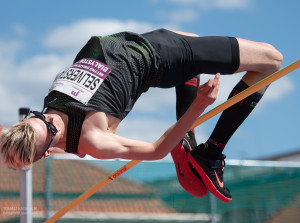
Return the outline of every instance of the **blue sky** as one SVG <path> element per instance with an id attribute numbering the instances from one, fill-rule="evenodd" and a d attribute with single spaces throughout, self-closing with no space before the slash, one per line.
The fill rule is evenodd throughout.
<path id="1" fill-rule="evenodd" d="M 114 0 L 106 1 L 93 0 L 85 1 L 72 0 L 59 1 L 55 0 L 49 1 L 28 0 L 22 1 L 11 0 L 3 2 L 0 9 L 1 16 L 0 25 L 0 98 L 1 102 L 0 115 L 0 123 L 4 125 L 11 125 L 18 121 L 18 108 L 27 106 L 33 109 L 41 110 L 43 101 L 53 80 L 57 73 L 70 66 L 76 54 L 89 38 L 93 35 L 106 35 L 121 31 L 131 31 L 141 33 L 161 27 L 195 33 L 201 36 L 217 35 L 224 36 L 232 36 L 269 43 L 276 47 L 284 56 L 283 67 L 295 61 L 300 58 L 299 29 L 300 18 L 299 14 L 300 2 L 293 0 L 191 0 L 146 0 L 118 1 Z M 235 134 L 226 147 L 225 152 L 228 158 L 241 159 L 252 159 L 275 155 L 300 149 L 300 134 L 299 130 L 300 122 L 300 69 L 272 84 L 262 101 L 251 115 Z M 175 100 L 174 89 L 163 90 L 157 89 L 151 89 L 147 94 L 143 95 L 130 114 L 121 125 L 117 133 L 127 137 L 149 141 L 156 140 L 175 120 Z M 219 96 L 215 104 L 207 109 L 207 111 L 226 100 L 231 89 L 239 80 L 243 74 L 238 74 L 232 77 L 222 78 Z M 196 129 L 198 142 L 204 142 L 210 134 L 217 120 L 216 116 Z M 207 75 L 202 75 L 201 82 L 207 81 Z"/>

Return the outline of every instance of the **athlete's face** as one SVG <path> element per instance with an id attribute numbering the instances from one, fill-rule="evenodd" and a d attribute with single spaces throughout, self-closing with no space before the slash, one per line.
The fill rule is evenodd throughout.
<path id="1" fill-rule="evenodd" d="M 48 115 L 45 115 L 38 113 L 35 114 L 37 115 L 30 118 L 25 121 L 30 123 L 30 124 L 35 130 L 37 134 L 36 151 L 37 149 L 36 154 L 33 162 L 35 162 L 40 159 L 44 156 L 44 158 L 47 158 L 53 150 L 53 147 L 51 147 L 57 131 L 56 127 L 50 122 L 48 121 L 49 117 Z"/>

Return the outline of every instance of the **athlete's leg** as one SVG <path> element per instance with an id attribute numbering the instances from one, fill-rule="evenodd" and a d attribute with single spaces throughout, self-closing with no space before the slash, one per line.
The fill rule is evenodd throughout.
<path id="1" fill-rule="evenodd" d="M 197 35 L 189 33 L 161 29 L 157 31 L 144 35 L 159 53 L 160 57 L 160 70 L 163 75 L 160 77 L 161 87 L 169 87 L 176 86 L 190 79 L 198 73 L 203 73 L 214 74 L 218 72 L 222 74 L 230 74 L 245 71 L 247 72 L 242 79 L 233 90 L 229 97 L 246 88 L 279 69 L 282 61 L 282 56 L 276 49 L 268 44 L 229 37 L 201 37 L 197 38 Z M 210 148 L 209 153 L 217 156 L 221 154 L 226 144 L 235 131 L 250 113 L 262 96 L 266 88 L 264 88 L 250 96 L 223 112 L 215 129 L 208 143 L 210 142 Z"/>
<path id="2" fill-rule="evenodd" d="M 199 65 L 195 65 L 195 70 L 198 72 L 208 73 L 217 72 L 224 74 L 231 72 L 239 73 L 240 72 L 246 72 L 242 79 L 234 88 L 229 96 L 230 97 L 245 89 L 276 71 L 280 68 L 282 61 L 282 56 L 271 44 L 256 42 L 239 38 L 232 39 L 214 37 L 194 38 L 198 35 L 183 32 L 170 30 L 170 31 L 183 36 L 184 42 L 188 42 L 188 46 L 192 48 L 192 56 L 194 64 L 201 64 Z M 223 112 L 210 138 L 207 143 L 210 149 L 207 151 L 213 155 L 217 156 L 221 154 L 227 142 L 241 124 L 247 117 L 261 98 L 267 87 L 265 87 Z M 194 66 L 192 65 L 187 65 L 187 67 Z"/>
<path id="3" fill-rule="evenodd" d="M 213 132 L 208 141 L 204 144 L 199 145 L 196 149 L 192 150 L 188 155 L 188 159 L 197 171 L 203 180 L 207 188 L 216 196 L 223 201 L 228 202 L 231 200 L 231 193 L 225 185 L 223 179 L 223 174 L 225 163 L 224 161 L 225 157 L 222 152 L 226 144 L 237 129 L 250 114 L 265 92 L 266 88 L 263 88 L 223 112 Z M 240 82 L 233 89 L 229 97 L 231 97 L 237 93 L 244 90 L 258 81 L 278 70 L 280 68 L 282 61 L 282 55 L 273 47 L 267 44 L 250 41 L 241 39 L 237 39 L 239 46 L 239 67 L 235 72 L 239 72 L 246 71 L 246 73 Z"/>
<path id="4" fill-rule="evenodd" d="M 171 155 L 173 159 L 175 166 L 178 180 L 181 186 L 188 192 L 193 195 L 199 197 L 204 197 L 207 193 L 207 189 L 198 173 L 189 163 L 187 158 L 187 154 L 198 145 L 195 138 L 194 131 L 193 130 L 188 132 L 185 136 L 175 147 L 171 152 Z M 196 96 L 199 83 L 199 75 L 187 81 L 183 84 L 176 86 L 176 111 L 177 119 L 178 121 L 187 110 L 190 106 L 194 100 Z"/>
<path id="5" fill-rule="evenodd" d="M 242 91 L 271 74 L 275 72 L 280 68 L 282 61 L 282 55 L 272 46 L 268 44 L 251 41 L 237 38 L 239 44 L 240 58 L 240 66 L 236 72 L 241 72 L 246 71 L 246 73 L 241 80 L 233 89 L 229 97 L 229 98 Z M 252 111 L 263 95 L 267 87 L 265 87 L 238 103 L 223 112 L 212 134 L 206 144 L 209 148 L 208 152 L 213 156 L 217 156 L 221 154 L 226 144 L 237 129 Z"/>
<path id="6" fill-rule="evenodd" d="M 200 81 L 200 77 L 199 75 L 187 81 L 183 84 L 176 86 L 175 91 L 176 89 L 176 112 L 177 120 L 179 120 L 188 109 L 196 97 L 197 91 Z M 194 131 L 189 131 L 190 143 L 194 149 L 196 145 L 197 147 L 197 143 L 194 135 Z"/>
<path id="7" fill-rule="evenodd" d="M 187 159 L 186 154 L 198 145 L 197 144 L 193 129 L 186 134 L 186 135 L 182 141 L 171 151 L 171 153 L 175 166 L 179 182 L 184 189 L 191 194 L 198 197 L 202 197 L 207 194 L 207 190 L 200 176 L 188 162 Z M 175 89 L 176 91 L 176 112 L 177 120 L 179 120 L 188 109 L 196 97 L 198 87 L 200 83 L 200 75 L 197 76 L 187 81 L 183 84 L 177 85 Z M 194 34 L 186 33 L 175 31 L 175 32 L 183 35 L 187 35 L 196 37 L 198 36 Z"/>

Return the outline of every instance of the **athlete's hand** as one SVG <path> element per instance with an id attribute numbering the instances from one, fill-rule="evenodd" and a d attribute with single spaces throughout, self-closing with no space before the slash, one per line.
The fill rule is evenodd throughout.
<path id="1" fill-rule="evenodd" d="M 219 82 L 220 74 L 221 73 L 217 73 L 214 78 L 215 79 L 210 78 L 205 84 L 199 86 L 198 89 L 197 96 L 196 100 L 202 104 L 202 106 L 206 106 L 206 107 L 212 104 L 216 100 L 219 88 L 220 80 Z"/>

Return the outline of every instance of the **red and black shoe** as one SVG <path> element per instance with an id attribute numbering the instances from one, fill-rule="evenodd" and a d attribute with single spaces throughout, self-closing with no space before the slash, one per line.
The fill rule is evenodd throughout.
<path id="1" fill-rule="evenodd" d="M 187 153 L 189 153 L 192 149 L 192 147 L 189 141 L 189 138 L 187 134 L 179 144 L 178 142 L 177 146 L 171 151 L 171 155 L 173 159 L 176 169 L 177 177 L 180 184 L 186 191 L 193 195 L 197 197 L 202 197 L 206 195 L 208 191 L 201 178 L 197 172 L 188 161 L 187 158 Z"/>
<path id="2" fill-rule="evenodd" d="M 208 158 L 204 151 L 205 144 L 201 144 L 193 150 L 187 154 L 188 160 L 192 165 L 201 177 L 204 183 L 208 190 L 218 198 L 224 202 L 228 202 L 232 200 L 232 196 L 229 190 L 225 185 L 223 179 L 223 173 L 225 165 L 225 160 L 226 156 L 222 154 L 217 159 L 213 160 Z"/>

